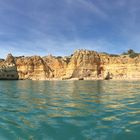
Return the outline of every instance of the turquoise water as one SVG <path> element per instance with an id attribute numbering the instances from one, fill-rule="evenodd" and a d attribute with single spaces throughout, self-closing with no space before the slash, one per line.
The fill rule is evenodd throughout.
<path id="1" fill-rule="evenodd" d="M 0 140 L 140 140 L 140 81 L 0 81 Z"/>

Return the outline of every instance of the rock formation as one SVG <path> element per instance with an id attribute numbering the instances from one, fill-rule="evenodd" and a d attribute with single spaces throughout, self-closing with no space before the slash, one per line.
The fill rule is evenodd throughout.
<path id="1" fill-rule="evenodd" d="M 102 53 L 98 53 L 94 51 L 84 50 L 77 50 L 71 56 L 67 57 L 56 57 L 51 55 L 44 57 L 37 56 L 25 57 L 24 56 L 18 57 L 13 57 L 10 53 L 5 60 L 0 59 L 0 79 L 23 79 L 40 80 L 59 79 L 77 79 L 81 80 L 86 79 L 110 79 L 108 78 L 115 79 L 140 79 L 140 55 L 134 58 L 130 58 L 130 57 L 126 55 L 114 56 L 108 54 Z"/>
<path id="2" fill-rule="evenodd" d="M 7 80 L 5 79 L 9 80 L 8 79 L 14 80 L 18 79 L 18 75 L 17 68 L 14 57 L 13 58 L 12 54 L 8 54 L 7 58 L 5 59 L 7 60 L 1 60 L 0 63 L 0 79 L 2 79 Z"/>

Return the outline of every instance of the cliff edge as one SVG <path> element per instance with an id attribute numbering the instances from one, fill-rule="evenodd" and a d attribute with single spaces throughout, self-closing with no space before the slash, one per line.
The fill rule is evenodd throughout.
<path id="1" fill-rule="evenodd" d="M 60 79 L 77 79 L 81 80 L 86 79 L 107 79 L 105 80 L 112 79 L 140 79 L 140 55 L 135 56 L 137 57 L 132 58 L 127 55 L 111 55 L 104 53 L 99 53 L 95 51 L 83 50 L 76 50 L 71 56 L 63 57 L 56 57 L 51 55 L 44 57 L 37 56 L 25 57 L 24 56 L 18 57 L 13 57 L 12 54 L 8 54 L 7 58 L 4 60 L 0 60 L 0 79 L 24 79 L 39 80 Z"/>

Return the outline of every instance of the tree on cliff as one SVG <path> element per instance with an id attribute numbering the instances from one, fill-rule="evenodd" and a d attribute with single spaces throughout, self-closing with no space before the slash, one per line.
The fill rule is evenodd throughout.
<path id="1" fill-rule="evenodd" d="M 133 49 L 129 49 L 128 51 L 123 53 L 123 55 L 129 55 L 129 57 L 134 58 L 138 56 L 139 54 L 140 53 L 136 53 Z"/>
<path id="2" fill-rule="evenodd" d="M 136 52 L 134 50 L 130 49 L 126 52 L 129 54 L 134 54 Z"/>

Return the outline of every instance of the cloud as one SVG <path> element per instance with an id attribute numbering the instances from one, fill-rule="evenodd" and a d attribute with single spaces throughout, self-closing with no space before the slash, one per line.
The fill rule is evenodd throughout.
<path id="1" fill-rule="evenodd" d="M 100 51 L 104 51 L 112 53 L 121 53 L 119 52 L 124 51 L 129 47 L 134 48 L 138 48 L 140 43 L 139 38 L 140 34 L 139 23 L 140 25 L 139 14 L 139 2 L 136 0 L 130 0 L 129 2 L 125 0 L 110 1 L 106 0 L 93 0 L 95 1 L 87 0 L 42 0 L 38 1 L 30 0 L 21 1 L 15 0 L 1 0 L 0 3 L 0 56 L 5 58 L 5 54 L 10 52 L 16 55 L 46 55 L 50 53 L 54 55 L 70 55 L 74 50 L 82 48 Z"/>
<path id="2" fill-rule="evenodd" d="M 98 5 L 94 2 L 89 0 L 67 0 L 68 3 L 72 5 L 77 7 L 81 7 L 82 9 L 90 12 L 95 15 L 96 15 L 101 18 L 105 19 L 109 17 L 108 16 L 105 10 L 104 11 L 101 7 L 97 6 Z"/>
<path id="3" fill-rule="evenodd" d="M 62 40 L 64 39 L 58 40 L 44 39 L 40 39 L 38 40 L 26 41 L 14 42 L 4 43 L 0 42 L 0 43 L 3 47 L 0 46 L 1 50 L 0 51 L 0 56 L 4 58 L 5 58 L 8 53 L 13 53 L 14 56 L 18 56 L 25 55 L 25 56 L 38 55 L 45 56 L 51 54 L 57 56 L 68 56 L 72 54 L 75 50 L 80 49 L 85 49 L 97 51 L 102 52 L 107 52 L 114 53 L 117 51 L 115 50 L 116 46 L 112 43 L 108 42 L 107 41 L 103 39 L 95 40 L 85 40 L 81 39 L 71 40 Z"/>

